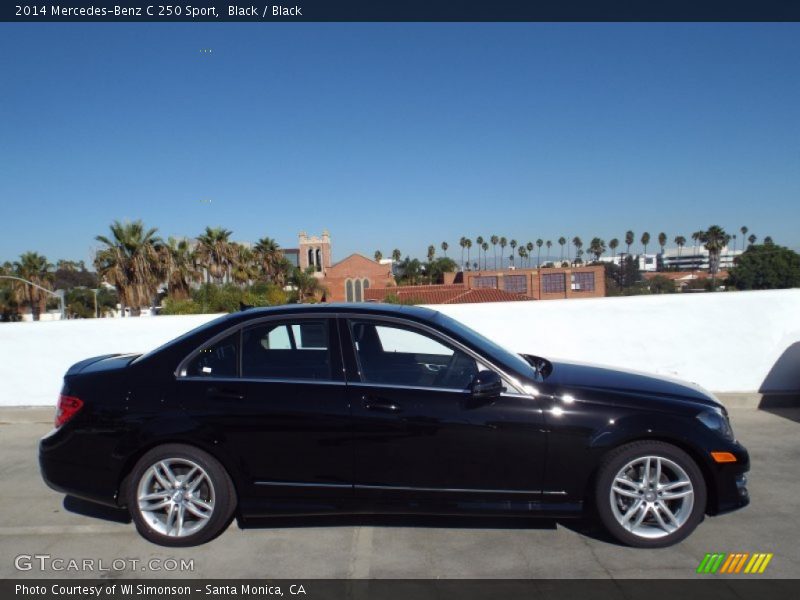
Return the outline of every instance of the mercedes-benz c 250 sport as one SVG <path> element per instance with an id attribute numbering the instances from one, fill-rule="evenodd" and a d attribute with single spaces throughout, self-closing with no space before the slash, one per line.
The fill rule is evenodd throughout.
<path id="1" fill-rule="evenodd" d="M 570 517 L 592 514 L 622 543 L 640 547 L 664 547 L 686 538 L 705 517 L 743 507 L 749 502 L 745 479 L 750 463 L 746 449 L 735 440 L 724 406 L 697 385 L 636 373 L 512 353 L 451 318 L 427 308 L 384 305 L 344 304 L 251 309 L 220 317 L 145 355 L 106 355 L 83 360 L 66 371 L 53 430 L 40 441 L 40 466 L 45 481 L 55 490 L 87 500 L 127 508 L 140 534 L 153 542 L 174 547 L 206 543 L 224 530 L 235 516 L 244 525 L 250 517 L 344 513 L 405 513 Z"/>

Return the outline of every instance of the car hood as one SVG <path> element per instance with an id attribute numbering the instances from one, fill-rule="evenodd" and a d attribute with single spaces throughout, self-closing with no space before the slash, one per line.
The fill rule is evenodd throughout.
<path id="1" fill-rule="evenodd" d="M 636 371 L 558 360 L 550 362 L 552 369 L 546 378 L 546 382 L 561 387 L 610 391 L 639 396 L 643 395 L 668 399 L 685 400 L 721 408 L 721 405 L 712 394 L 697 384 L 668 377 L 657 376 Z"/>

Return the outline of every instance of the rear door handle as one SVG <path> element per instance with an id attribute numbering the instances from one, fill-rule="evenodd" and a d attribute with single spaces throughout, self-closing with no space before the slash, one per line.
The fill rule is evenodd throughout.
<path id="1" fill-rule="evenodd" d="M 364 408 L 367 410 L 377 411 L 378 412 L 397 413 L 402 411 L 402 409 L 398 404 L 388 401 L 377 400 L 377 399 L 366 396 L 362 398 Z"/>
<path id="2" fill-rule="evenodd" d="M 241 400 L 245 398 L 244 394 L 231 389 L 220 389 L 216 387 L 212 387 L 208 389 L 207 394 L 210 397 L 225 399 L 232 399 Z"/>

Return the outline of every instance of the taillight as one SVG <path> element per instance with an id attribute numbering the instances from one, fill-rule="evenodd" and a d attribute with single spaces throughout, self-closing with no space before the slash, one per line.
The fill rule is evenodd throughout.
<path id="1" fill-rule="evenodd" d="M 72 419 L 83 406 L 83 401 L 77 397 L 62 395 L 59 396 L 59 399 L 55 419 L 55 426 L 56 428 L 60 427 Z"/>

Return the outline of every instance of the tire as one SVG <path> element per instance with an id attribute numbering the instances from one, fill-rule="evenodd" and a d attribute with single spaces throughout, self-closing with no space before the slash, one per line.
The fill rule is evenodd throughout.
<path id="1" fill-rule="evenodd" d="M 133 520 L 140 535 L 156 544 L 173 547 L 195 546 L 209 541 L 221 533 L 231 522 L 236 505 L 236 494 L 229 475 L 219 461 L 209 454 L 192 446 L 180 444 L 167 444 L 152 449 L 142 456 L 131 471 L 127 484 L 126 499 Z"/>
<path id="2" fill-rule="evenodd" d="M 702 473 L 693 459 L 678 447 L 659 441 L 637 441 L 612 450 L 602 461 L 596 478 L 595 507 L 602 523 L 612 536 L 626 545 L 644 548 L 659 548 L 672 545 L 686 539 L 703 519 L 706 505 L 706 486 Z"/>

